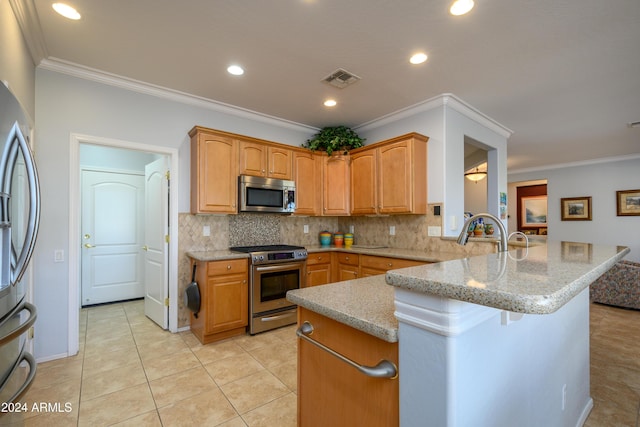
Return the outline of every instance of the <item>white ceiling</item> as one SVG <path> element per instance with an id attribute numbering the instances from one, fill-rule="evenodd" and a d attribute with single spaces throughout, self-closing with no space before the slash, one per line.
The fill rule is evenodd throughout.
<path id="1" fill-rule="evenodd" d="M 83 16 L 82 21 L 69 21 L 52 12 L 51 0 L 10 0 L 27 11 L 24 20 L 37 18 L 27 37 L 29 46 L 40 45 L 42 58 L 72 66 L 87 67 L 315 127 L 344 124 L 354 127 L 443 93 L 452 93 L 514 132 L 508 143 L 508 166 L 512 170 L 640 153 L 640 128 L 628 128 L 626 123 L 640 121 L 640 0 L 476 0 L 476 6 L 468 16 L 454 17 L 448 14 L 449 0 L 134 0 L 70 0 Z M 320 81 L 339 67 L 360 76 L 362 80 L 342 90 Z M 420 49 L 430 56 L 425 64 L 413 66 L 408 63 L 409 56 Z M 237 62 L 247 70 L 242 78 L 227 74 L 227 65 Z M 340 103 L 330 111 L 321 105 L 326 97 L 334 97 Z"/>

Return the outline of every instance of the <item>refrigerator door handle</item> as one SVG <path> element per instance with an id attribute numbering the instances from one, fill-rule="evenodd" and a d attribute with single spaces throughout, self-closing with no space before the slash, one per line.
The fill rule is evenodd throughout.
<path id="1" fill-rule="evenodd" d="M 37 364 L 33 356 L 29 352 L 23 351 L 4 383 L 0 387 L 1 390 L 11 378 L 11 377 L 16 370 L 23 361 L 27 362 L 29 365 L 29 373 L 23 384 L 20 387 L 5 403 L 9 403 L 14 402 L 18 400 L 24 395 L 31 385 L 35 377 L 37 368 L 36 369 Z"/>
<path id="2" fill-rule="evenodd" d="M 8 314 L 2 323 L 0 323 L 0 329 L 8 321 L 13 318 L 16 314 L 25 309 L 29 311 L 30 315 L 28 319 L 23 323 L 6 334 L 2 337 L 0 337 L 0 347 L 26 332 L 34 323 L 37 317 L 37 311 L 35 306 L 27 302 L 25 302 L 17 306 Z"/>

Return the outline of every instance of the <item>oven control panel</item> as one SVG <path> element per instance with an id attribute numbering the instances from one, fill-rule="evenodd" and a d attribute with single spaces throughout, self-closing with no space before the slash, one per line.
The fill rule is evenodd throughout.
<path id="1" fill-rule="evenodd" d="M 282 262 L 291 261 L 302 261 L 307 259 L 308 255 L 306 249 L 301 249 L 297 250 L 278 252 L 271 252 L 253 253 L 251 257 L 252 261 L 252 264 L 265 264 Z"/>

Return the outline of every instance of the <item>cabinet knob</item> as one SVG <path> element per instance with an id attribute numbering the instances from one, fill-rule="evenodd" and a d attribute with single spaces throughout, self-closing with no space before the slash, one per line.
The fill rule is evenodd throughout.
<path id="1" fill-rule="evenodd" d="M 388 263 L 388 266 L 391 267 L 392 267 L 392 263 Z"/>
<path id="2" fill-rule="evenodd" d="M 247 280 L 243 280 L 242 283 L 245 284 L 247 283 Z"/>
<path id="3" fill-rule="evenodd" d="M 350 258 L 348 256 L 344 258 L 346 259 L 345 260 L 349 261 Z"/>
<path id="4" fill-rule="evenodd" d="M 227 270 L 230 270 L 231 269 L 231 265 L 227 265 Z"/>

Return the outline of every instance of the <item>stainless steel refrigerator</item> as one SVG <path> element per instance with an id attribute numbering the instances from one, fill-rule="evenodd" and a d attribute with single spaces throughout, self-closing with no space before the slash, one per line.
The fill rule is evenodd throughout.
<path id="1" fill-rule="evenodd" d="M 26 349 L 27 335 L 37 316 L 36 307 L 25 301 L 28 264 L 34 249 L 38 228 L 40 209 L 40 193 L 36 167 L 29 144 L 29 121 L 20 104 L 4 84 L 0 84 L 0 296 L 0 398 L 2 402 L 12 402 L 18 400 L 27 391 L 35 376 L 36 366 L 34 358 Z"/>

